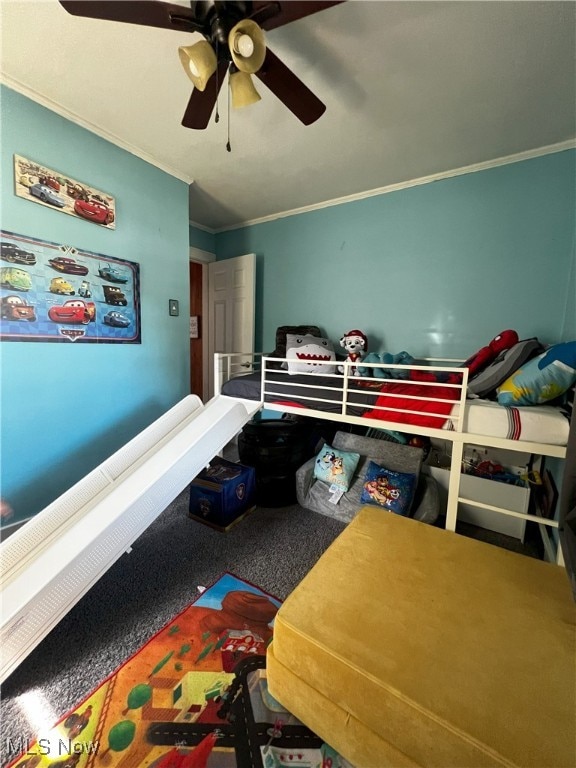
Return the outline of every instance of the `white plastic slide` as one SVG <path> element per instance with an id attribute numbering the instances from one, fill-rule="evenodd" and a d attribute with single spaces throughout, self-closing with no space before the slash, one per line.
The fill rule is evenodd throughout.
<path id="1" fill-rule="evenodd" d="M 242 428 L 260 407 L 260 403 L 218 395 L 204 406 L 197 396 L 190 394 L 0 544 L 0 566 L 2 578 L 0 589 L 0 682 L 6 678 L 90 588 L 169 504 Z"/>

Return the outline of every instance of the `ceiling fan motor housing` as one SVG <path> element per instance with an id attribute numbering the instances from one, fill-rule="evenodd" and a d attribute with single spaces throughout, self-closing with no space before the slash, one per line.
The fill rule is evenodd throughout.
<path id="1" fill-rule="evenodd" d="M 218 60 L 230 60 L 230 54 L 228 48 L 228 37 L 231 30 L 239 21 L 250 15 L 252 8 L 252 2 L 223 2 L 216 0 L 193 0 L 190 5 L 195 19 L 202 27 L 202 33 L 218 52 Z"/>

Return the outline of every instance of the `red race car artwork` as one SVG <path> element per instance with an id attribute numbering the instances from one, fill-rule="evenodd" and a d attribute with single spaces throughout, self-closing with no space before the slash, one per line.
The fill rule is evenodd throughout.
<path id="1" fill-rule="evenodd" d="M 114 220 L 114 214 L 106 205 L 93 199 L 87 200 L 80 198 L 76 198 L 74 205 L 74 210 L 77 215 L 100 224 L 111 224 Z"/>
<path id="2" fill-rule="evenodd" d="M 51 267 L 62 273 L 80 275 L 84 276 L 88 274 L 89 269 L 85 266 L 77 262 L 73 259 L 64 257 L 56 257 L 48 260 Z"/>
<path id="3" fill-rule="evenodd" d="M 95 320 L 95 312 L 96 310 L 94 302 L 85 302 L 79 299 L 66 301 L 62 306 L 54 306 L 49 308 L 48 313 L 49 319 L 57 323 L 77 323 L 86 325 Z"/>
<path id="4" fill-rule="evenodd" d="M 40 176 L 38 180 L 40 184 L 43 184 L 53 189 L 57 192 L 59 192 L 61 186 L 59 182 L 53 177 L 47 176 Z"/>

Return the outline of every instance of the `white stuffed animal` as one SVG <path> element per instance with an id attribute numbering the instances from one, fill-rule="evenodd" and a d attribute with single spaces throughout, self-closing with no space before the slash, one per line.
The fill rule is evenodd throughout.
<path id="1" fill-rule="evenodd" d="M 354 363 L 359 363 L 362 359 L 367 351 L 368 345 L 366 336 L 361 330 L 354 329 L 344 334 L 340 340 L 340 345 L 346 350 L 347 354 L 346 361 Z M 349 366 L 350 372 L 353 376 L 361 376 L 358 370 L 354 364 L 353 366 Z M 343 374 L 345 366 L 338 366 L 338 371 Z"/>

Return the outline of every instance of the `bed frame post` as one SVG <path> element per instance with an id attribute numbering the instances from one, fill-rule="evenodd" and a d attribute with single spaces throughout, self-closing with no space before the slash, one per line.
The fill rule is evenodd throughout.
<path id="1" fill-rule="evenodd" d="M 446 530 L 455 531 L 457 518 L 458 503 L 464 443 L 460 440 L 454 440 L 452 450 L 450 476 L 449 482 L 446 521 L 445 526 Z"/>
<path id="2" fill-rule="evenodd" d="M 213 360 L 213 379 L 214 383 L 213 388 L 214 392 L 214 396 L 220 395 L 221 387 L 222 383 L 221 379 L 220 364 L 220 357 L 219 353 L 215 353 Z"/>

